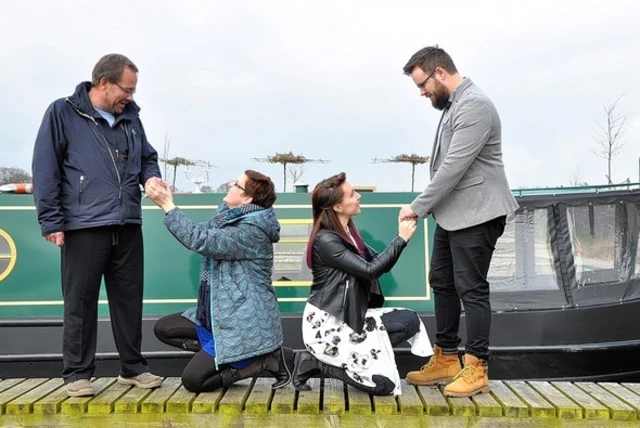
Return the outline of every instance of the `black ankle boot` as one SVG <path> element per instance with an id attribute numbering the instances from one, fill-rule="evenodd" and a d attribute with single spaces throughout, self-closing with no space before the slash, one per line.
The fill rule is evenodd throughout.
<path id="1" fill-rule="evenodd" d="M 248 366 L 244 368 L 240 369 L 236 369 L 231 367 L 227 367 L 219 372 L 222 378 L 224 387 L 228 387 L 237 381 L 249 378 L 252 378 L 258 375 L 265 369 L 264 357 L 258 357 Z"/>
<path id="2" fill-rule="evenodd" d="M 256 357 L 255 361 L 245 368 L 239 369 L 228 368 L 219 372 L 222 377 L 224 386 L 227 387 L 240 380 L 256 376 L 266 370 L 276 378 L 276 382 L 271 385 L 273 389 L 281 388 L 287 385 L 291 382 L 292 377 L 291 373 L 292 371 L 294 355 L 292 349 L 282 347 L 270 353 Z"/>
<path id="3" fill-rule="evenodd" d="M 311 390 L 311 387 L 306 383 L 308 379 L 315 375 L 320 374 L 320 368 L 318 360 L 310 353 L 307 351 L 303 351 L 297 354 L 293 375 L 293 384 L 296 390 L 305 391 Z"/>
<path id="4" fill-rule="evenodd" d="M 268 368 L 269 372 L 276 378 L 276 382 L 272 384 L 272 389 L 278 389 L 286 386 L 291 382 L 294 363 L 294 354 L 292 349 L 284 347 L 281 347 L 269 355 L 277 360 L 277 370 L 271 370 L 272 366 Z"/>

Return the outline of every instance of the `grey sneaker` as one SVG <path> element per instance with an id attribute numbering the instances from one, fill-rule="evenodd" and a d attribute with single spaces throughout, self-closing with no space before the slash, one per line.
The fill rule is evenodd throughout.
<path id="1" fill-rule="evenodd" d="M 158 376 L 154 375 L 150 372 L 145 372 L 133 377 L 128 377 L 118 376 L 118 383 L 124 385 L 133 385 L 139 388 L 148 389 L 160 387 L 162 383 L 162 378 Z"/>
<path id="2" fill-rule="evenodd" d="M 89 380 L 87 379 L 81 379 L 65 384 L 67 394 L 69 397 L 73 397 L 92 396 L 96 394 Z"/>

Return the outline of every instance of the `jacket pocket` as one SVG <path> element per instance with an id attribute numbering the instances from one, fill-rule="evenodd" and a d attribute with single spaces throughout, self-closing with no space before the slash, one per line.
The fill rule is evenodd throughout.
<path id="1" fill-rule="evenodd" d="M 346 302 L 349 288 L 349 280 L 346 281 L 346 282 L 344 294 L 343 298 L 342 307 L 344 307 L 346 306 Z"/>
<path id="2" fill-rule="evenodd" d="M 483 183 L 485 177 L 481 176 L 476 176 L 460 181 L 453 190 L 460 190 L 476 185 Z"/>
<path id="3" fill-rule="evenodd" d="M 132 123 L 126 130 L 128 135 L 129 151 L 130 159 L 138 159 L 141 153 L 142 141 L 141 137 L 140 132 Z"/>

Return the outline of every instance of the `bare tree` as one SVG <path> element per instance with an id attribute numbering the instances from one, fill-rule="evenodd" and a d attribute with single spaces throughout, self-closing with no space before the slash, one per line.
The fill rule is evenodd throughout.
<path id="1" fill-rule="evenodd" d="M 577 166 L 575 170 L 575 171 L 570 174 L 569 177 L 569 182 L 571 186 L 583 186 L 588 184 L 583 180 L 583 176 L 579 168 Z"/>
<path id="2" fill-rule="evenodd" d="M 170 145 L 171 139 L 169 135 L 168 130 L 165 134 L 165 138 L 164 143 L 162 159 L 169 159 Z M 168 172 L 168 163 L 164 161 L 164 167 L 163 176 L 164 180 L 168 182 L 169 181 Z"/>
<path id="3" fill-rule="evenodd" d="M 19 168 L 15 167 L 0 167 L 0 185 L 11 183 L 31 183 L 32 179 L 31 175 L 27 172 Z"/>
<path id="4" fill-rule="evenodd" d="M 290 180 L 291 178 L 294 187 L 297 182 L 298 182 L 304 173 L 305 171 L 305 165 L 303 164 L 292 164 L 294 165 L 289 165 L 288 169 L 288 173 Z"/>
<path id="5" fill-rule="evenodd" d="M 203 193 L 210 193 L 214 192 L 214 190 L 212 186 L 208 185 L 204 185 L 200 187 L 200 191 Z"/>
<path id="6" fill-rule="evenodd" d="M 608 106 L 604 105 L 605 117 L 606 122 L 603 124 L 598 122 L 598 129 L 593 137 L 597 144 L 597 148 L 590 150 L 593 154 L 606 160 L 607 162 L 607 171 L 606 176 L 608 184 L 612 184 L 611 167 L 613 157 L 620 154 L 625 145 L 622 139 L 627 130 L 625 126 L 626 120 L 626 116 L 618 113 L 615 111 L 619 101 L 625 95 L 624 93 L 617 98 L 615 102 Z"/>
<path id="7" fill-rule="evenodd" d="M 328 160 L 318 159 L 311 159 L 301 155 L 295 155 L 291 152 L 287 153 L 276 153 L 275 155 L 269 156 L 265 158 L 252 158 L 256 161 L 261 162 L 274 163 L 278 163 L 283 165 L 283 192 L 286 192 L 287 174 L 287 165 L 298 164 L 304 164 L 313 162 L 322 163 L 328 163 Z"/>
<path id="8" fill-rule="evenodd" d="M 383 159 L 374 158 L 371 163 L 409 163 L 412 165 L 411 184 L 411 191 L 414 192 L 415 172 L 415 168 L 417 164 L 425 164 L 429 159 L 429 157 L 420 156 L 415 154 L 408 155 L 406 154 L 401 154 L 391 158 Z"/>
<path id="9" fill-rule="evenodd" d="M 226 181 L 221 183 L 212 191 L 215 193 L 225 193 L 227 192 L 229 188 L 229 183 L 233 180 L 228 180 Z"/>

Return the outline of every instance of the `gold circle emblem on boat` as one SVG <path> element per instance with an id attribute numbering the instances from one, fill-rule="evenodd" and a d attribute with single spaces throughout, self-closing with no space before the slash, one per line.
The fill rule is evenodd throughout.
<path id="1" fill-rule="evenodd" d="M 15 244 L 13 240 L 9 234 L 1 228 L 0 231 L 0 281 L 4 280 L 12 271 L 15 265 L 17 256 L 17 252 Z"/>

